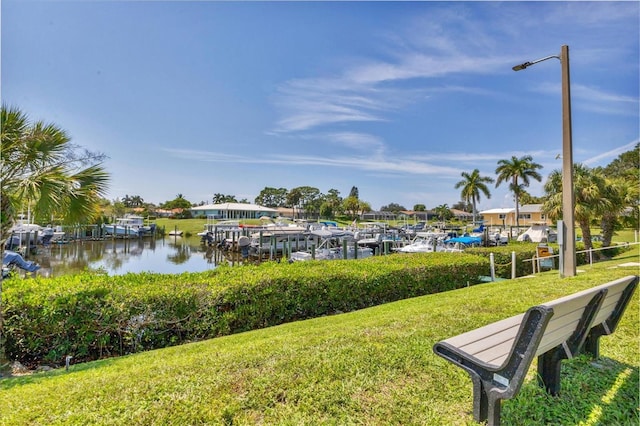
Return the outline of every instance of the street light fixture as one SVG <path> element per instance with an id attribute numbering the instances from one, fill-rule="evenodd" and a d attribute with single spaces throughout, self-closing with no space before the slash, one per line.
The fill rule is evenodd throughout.
<path id="1" fill-rule="evenodd" d="M 575 247 L 573 173 L 572 135 L 571 118 L 570 83 L 569 62 L 569 49 L 568 45 L 562 45 L 560 55 L 549 56 L 533 61 L 514 66 L 513 71 L 519 71 L 537 63 L 553 58 L 560 59 L 562 71 L 562 108 L 563 142 L 562 158 L 563 162 L 562 175 L 562 206 L 564 226 L 559 226 L 560 260 L 560 273 L 562 277 L 571 277 L 576 275 L 576 258 Z"/>

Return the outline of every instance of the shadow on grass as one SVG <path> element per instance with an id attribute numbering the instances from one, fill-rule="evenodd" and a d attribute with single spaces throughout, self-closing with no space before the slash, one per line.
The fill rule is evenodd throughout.
<path id="1" fill-rule="evenodd" d="M 507 425 L 542 424 L 582 425 L 586 426 L 597 425 L 640 425 L 640 414 L 638 410 L 640 399 L 640 391 L 638 385 L 640 378 L 638 367 L 618 362 L 607 357 L 594 360 L 584 355 L 570 361 L 564 361 L 562 366 L 560 394 L 555 397 L 548 394 L 534 381 L 529 381 L 524 384 L 520 392 L 514 399 L 503 402 L 502 421 Z"/>
<path id="2" fill-rule="evenodd" d="M 19 386 L 31 384 L 37 384 L 53 377 L 66 376 L 71 376 L 75 373 L 85 371 L 97 369 L 102 367 L 122 357 L 112 358 L 71 365 L 68 371 L 64 367 L 46 371 L 34 371 L 24 374 L 16 375 L 0 376 L 0 390 L 7 390 Z"/>

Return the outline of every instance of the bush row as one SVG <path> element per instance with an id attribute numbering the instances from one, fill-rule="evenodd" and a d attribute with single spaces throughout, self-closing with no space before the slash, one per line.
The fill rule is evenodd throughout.
<path id="1" fill-rule="evenodd" d="M 406 298 L 450 290 L 477 283 L 478 277 L 489 273 L 489 260 L 480 256 L 457 253 L 431 253 L 405 256 L 400 254 L 350 261 L 318 261 L 289 264 L 270 262 L 259 265 L 221 266 L 210 272 L 169 275 L 147 273 L 116 276 L 85 274 L 47 279 L 11 279 L 3 281 L 4 333 L 6 354 L 10 358 L 31 366 L 43 363 L 60 365 L 68 354 L 77 362 L 153 349 L 309 318 L 350 311 Z"/>

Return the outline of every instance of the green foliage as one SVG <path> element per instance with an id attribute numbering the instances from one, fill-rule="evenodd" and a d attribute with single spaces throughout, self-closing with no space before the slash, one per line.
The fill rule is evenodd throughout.
<path id="1" fill-rule="evenodd" d="M 352 261 L 318 261 L 289 264 L 269 263 L 239 267 L 221 266 L 212 272 L 172 275 L 143 273 L 112 277 L 88 274 L 50 279 L 6 280 L 4 293 L 6 348 L 8 357 L 32 365 L 42 361 L 58 363 L 69 353 L 78 361 L 130 353 L 261 328 L 297 320 L 350 311 L 411 297 L 450 290 L 478 283 L 478 277 L 488 273 L 488 260 L 477 256 L 454 253 L 395 255 Z"/>
<path id="2" fill-rule="evenodd" d="M 340 315 L 332 315 L 164 349 L 86 363 L 73 362 L 68 372 L 63 369 L 0 380 L 0 425 L 48 424 L 89 425 L 121 424 L 178 425 L 187 424 L 292 425 L 476 425 L 472 418 L 472 382 L 464 371 L 432 353 L 433 343 L 489 323 L 521 313 L 532 306 L 637 272 L 637 268 L 623 267 L 628 262 L 637 261 L 637 252 L 614 261 L 595 264 L 573 278 L 560 279 L 556 270 L 529 278 L 490 283 L 390 303 Z M 502 403 L 502 422 L 507 425 L 638 425 L 638 366 L 640 342 L 639 303 L 640 291 L 636 291 L 614 334 L 601 339 L 601 359 L 596 361 L 581 357 L 562 361 L 562 392 L 554 398 L 542 391 L 536 383 L 536 367 L 532 366 L 518 396 Z M 247 268 L 247 276 L 255 272 Z"/>

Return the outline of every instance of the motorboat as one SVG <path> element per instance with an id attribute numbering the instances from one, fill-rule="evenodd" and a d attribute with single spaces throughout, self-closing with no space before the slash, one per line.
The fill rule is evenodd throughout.
<path id="1" fill-rule="evenodd" d="M 539 243 L 543 242 L 548 242 L 552 243 L 557 242 L 557 232 L 551 228 L 545 223 L 534 223 L 522 234 L 518 236 L 517 241 L 526 241 Z"/>
<path id="2" fill-rule="evenodd" d="M 116 219 L 115 223 L 111 224 L 103 224 L 102 227 L 103 231 L 106 235 L 119 236 L 125 236 L 129 237 L 134 236 L 142 236 L 153 233 L 155 229 L 155 224 L 145 225 L 143 216 L 128 215 L 127 216 Z"/>
<path id="3" fill-rule="evenodd" d="M 444 242 L 447 237 L 447 234 L 442 232 L 428 232 L 417 232 L 415 237 L 411 242 L 411 243 L 399 248 L 394 250 L 401 253 L 414 253 L 435 252 L 444 251 L 445 247 Z"/>
<path id="4" fill-rule="evenodd" d="M 280 253 L 294 245 L 298 248 L 301 244 L 306 248 L 307 240 L 307 229 L 295 224 L 273 224 L 270 226 L 266 226 L 258 231 L 254 232 L 250 235 L 249 253 L 254 256 L 261 256 L 265 254 L 271 254 Z"/>
<path id="5" fill-rule="evenodd" d="M 314 248 L 308 250 L 292 252 L 289 258 L 290 262 L 313 260 L 354 259 L 360 259 L 373 256 L 373 249 L 366 247 L 358 247 L 355 240 L 353 231 L 351 231 L 329 226 L 326 226 L 321 229 L 312 230 L 307 235 L 318 244 L 313 244 Z M 344 241 L 346 241 L 346 255 L 345 252 Z"/>

